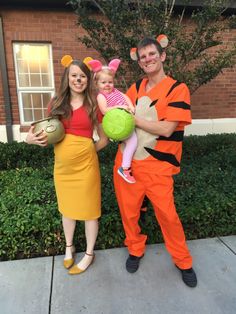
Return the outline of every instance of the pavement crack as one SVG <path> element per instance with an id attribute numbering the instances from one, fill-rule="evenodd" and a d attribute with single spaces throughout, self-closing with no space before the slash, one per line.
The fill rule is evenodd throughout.
<path id="1" fill-rule="evenodd" d="M 55 259 L 54 255 L 52 258 L 52 262 L 51 275 L 50 291 L 49 299 L 49 303 L 48 314 L 51 314 L 51 302 L 52 298 L 53 284 L 54 267 L 54 257 Z"/>
<path id="2" fill-rule="evenodd" d="M 235 255 L 236 255 L 236 252 L 228 245 L 219 237 L 218 236 L 218 240 L 223 244 Z"/>

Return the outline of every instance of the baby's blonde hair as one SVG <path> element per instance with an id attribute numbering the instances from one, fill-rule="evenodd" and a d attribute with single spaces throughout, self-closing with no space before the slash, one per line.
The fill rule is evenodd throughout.
<path id="1" fill-rule="evenodd" d="M 94 79 L 96 82 L 99 78 L 101 73 L 102 74 L 106 74 L 112 76 L 113 80 L 115 75 L 114 71 L 112 71 L 109 67 L 105 66 L 103 66 L 101 70 L 97 72 L 96 71 L 94 75 Z"/>

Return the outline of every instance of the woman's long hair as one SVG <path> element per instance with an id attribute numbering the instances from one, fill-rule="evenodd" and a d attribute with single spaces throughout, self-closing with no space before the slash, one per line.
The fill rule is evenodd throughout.
<path id="1" fill-rule="evenodd" d="M 72 112 L 72 108 L 70 104 L 71 100 L 71 97 L 69 83 L 69 70 L 71 65 L 77 65 L 81 70 L 87 77 L 87 86 L 84 92 L 84 102 L 83 106 L 85 106 L 93 126 L 96 126 L 97 118 L 97 105 L 94 96 L 92 92 L 92 86 L 91 73 L 87 66 L 82 61 L 78 60 L 74 60 L 64 71 L 61 81 L 58 93 L 52 100 L 50 104 L 50 116 L 62 118 L 67 119 L 71 117 Z"/>

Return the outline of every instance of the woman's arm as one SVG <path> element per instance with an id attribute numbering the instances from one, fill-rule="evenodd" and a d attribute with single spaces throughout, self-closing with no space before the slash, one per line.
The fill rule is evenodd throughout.
<path id="1" fill-rule="evenodd" d="M 95 147 L 97 152 L 105 147 L 109 142 L 109 140 L 105 134 L 102 127 L 102 124 L 99 124 L 97 129 L 97 133 L 99 138 L 97 142 L 95 142 Z"/>
<path id="2" fill-rule="evenodd" d="M 31 126 L 28 133 L 26 137 L 26 143 L 30 144 L 34 144 L 43 147 L 48 145 L 47 140 L 47 135 L 41 130 L 35 133 L 33 133 L 34 127 L 35 126 Z"/>

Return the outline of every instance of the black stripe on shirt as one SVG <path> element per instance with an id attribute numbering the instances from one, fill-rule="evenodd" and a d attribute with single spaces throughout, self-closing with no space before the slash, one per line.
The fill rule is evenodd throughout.
<path id="1" fill-rule="evenodd" d="M 175 131 L 175 133 L 174 131 L 170 137 L 168 137 L 160 136 L 157 140 L 165 141 L 169 141 L 182 142 L 184 137 L 184 131 Z"/>
<path id="2" fill-rule="evenodd" d="M 171 87 L 166 96 L 167 97 L 173 90 L 175 88 L 181 84 L 183 83 L 181 82 L 176 81 Z"/>
<path id="3" fill-rule="evenodd" d="M 172 102 L 167 105 L 171 107 L 179 108 L 187 110 L 190 110 L 190 105 L 182 101 L 178 102 Z"/>
<path id="4" fill-rule="evenodd" d="M 145 147 L 144 147 L 147 152 L 152 156 L 157 159 L 161 161 L 165 161 L 179 168 L 180 164 L 174 155 L 169 153 L 166 153 L 158 151 Z"/>
<path id="5" fill-rule="evenodd" d="M 139 89 L 143 79 L 138 79 L 140 80 L 136 81 L 135 86 L 136 84 L 136 90 L 138 94 Z"/>
<path id="6" fill-rule="evenodd" d="M 157 103 L 158 99 L 157 99 L 153 101 L 152 101 L 150 105 L 148 106 L 151 107 L 153 106 Z"/>

